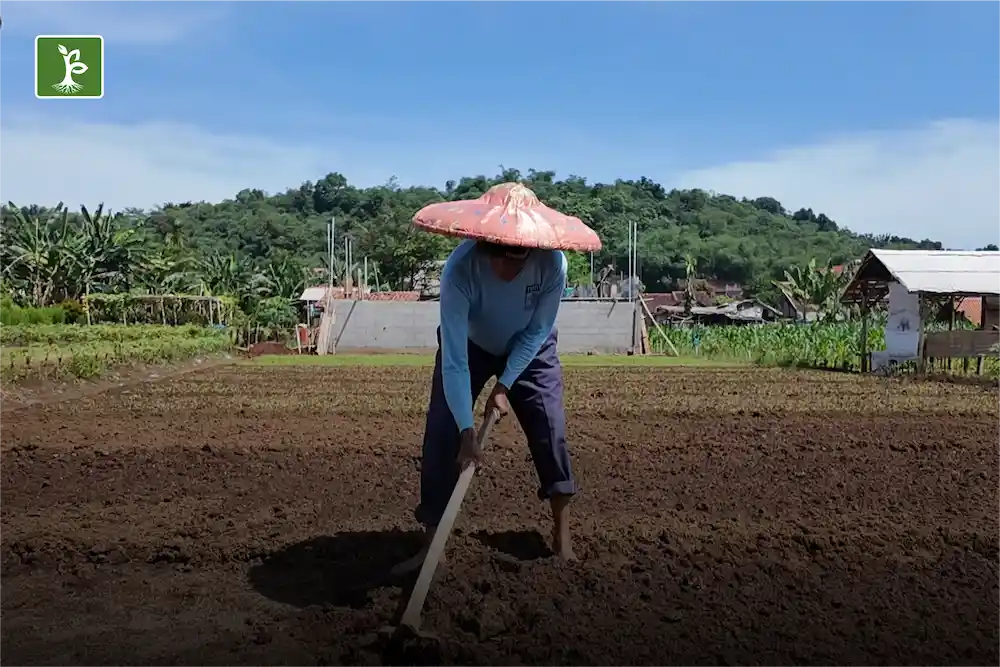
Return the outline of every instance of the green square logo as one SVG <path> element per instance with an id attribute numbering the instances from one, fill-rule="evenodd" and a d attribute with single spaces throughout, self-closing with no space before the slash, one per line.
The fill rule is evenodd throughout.
<path id="1" fill-rule="evenodd" d="M 40 99 L 101 99 L 104 94 L 104 41 L 102 36 L 58 36 L 40 35 L 35 38 L 35 96 Z"/>

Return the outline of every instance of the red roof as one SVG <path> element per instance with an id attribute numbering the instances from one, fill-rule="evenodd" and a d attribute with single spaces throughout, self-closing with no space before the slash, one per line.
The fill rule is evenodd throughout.
<path id="1" fill-rule="evenodd" d="M 655 312 L 658 307 L 665 306 L 676 306 L 683 302 L 677 298 L 675 294 L 671 292 L 665 293 L 647 293 L 642 296 L 650 310 Z"/>
<path id="2" fill-rule="evenodd" d="M 642 296 L 644 300 L 651 311 L 656 312 L 656 309 L 663 306 L 676 306 L 683 305 L 686 295 L 682 289 L 670 292 L 662 293 L 647 293 Z M 715 305 L 715 300 L 713 296 L 705 291 L 696 290 L 694 294 L 694 305 L 701 306 L 710 306 Z"/>
<path id="3" fill-rule="evenodd" d="M 978 297 L 963 298 L 956 308 L 956 312 L 960 313 L 968 320 L 977 327 L 981 326 L 982 320 L 982 299 Z"/>
<path id="4" fill-rule="evenodd" d="M 363 300 L 376 301 L 390 301 L 411 302 L 420 300 L 420 291 L 396 291 L 394 292 L 371 292 L 365 295 Z"/>
<path id="5" fill-rule="evenodd" d="M 420 291 L 392 291 L 384 292 L 374 291 L 363 294 L 361 289 L 357 287 L 351 289 L 349 295 L 343 287 L 334 287 L 331 292 L 331 296 L 335 299 L 341 300 L 346 299 L 377 301 L 420 301 Z"/>

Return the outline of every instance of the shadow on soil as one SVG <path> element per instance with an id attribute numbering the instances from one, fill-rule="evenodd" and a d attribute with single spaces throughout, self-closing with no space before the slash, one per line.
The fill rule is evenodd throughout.
<path id="1" fill-rule="evenodd" d="M 314 605 L 330 605 L 342 607 L 359 608 L 365 606 L 370 591 L 380 586 L 411 583 L 415 576 L 395 577 L 391 575 L 392 567 L 412 556 L 420 549 L 420 533 L 413 531 L 391 530 L 381 531 L 342 532 L 332 536 L 324 536 L 293 544 L 266 557 L 262 563 L 252 568 L 247 576 L 253 588 L 261 594 L 275 601 L 302 608 Z"/>
<path id="2" fill-rule="evenodd" d="M 253 588 L 262 595 L 275 601 L 303 608 L 315 605 L 328 605 L 358 609 L 367 605 L 369 593 L 376 588 L 393 585 L 406 589 L 415 581 L 417 572 L 402 576 L 392 576 L 392 568 L 418 552 L 421 546 L 421 533 L 414 531 L 391 530 L 351 532 L 319 537 L 290 545 L 267 556 L 262 563 L 251 568 L 248 577 Z M 542 536 L 536 531 L 511 531 L 495 532 L 479 531 L 472 536 L 502 559 L 526 562 L 552 557 L 552 552 Z"/>
<path id="3" fill-rule="evenodd" d="M 554 555 L 542 536 L 537 531 L 505 531 L 493 533 L 485 531 L 480 531 L 473 534 L 475 538 L 488 548 L 519 561 L 531 561 L 543 559 Z"/>

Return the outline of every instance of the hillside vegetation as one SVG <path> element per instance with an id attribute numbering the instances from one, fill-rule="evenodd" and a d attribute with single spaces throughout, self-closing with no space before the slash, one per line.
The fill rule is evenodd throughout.
<path id="1" fill-rule="evenodd" d="M 859 234 L 810 209 L 789 212 L 774 198 L 741 199 L 694 190 L 668 190 L 648 179 L 591 184 L 576 175 L 558 181 L 552 171 L 504 169 L 495 177 L 476 176 L 448 182 L 443 189 L 399 186 L 394 182 L 371 188 L 356 188 L 337 172 L 276 195 L 249 188 L 220 203 L 194 202 L 170 203 L 153 210 L 128 209 L 111 215 L 101 207 L 76 213 L 64 208 L 47 209 L 21 202 L 4 207 L 0 251 L 3 268 L 3 291 L 21 305 L 41 306 L 79 300 L 87 293 L 122 293 L 227 295 L 249 314 L 265 299 L 293 299 L 306 283 L 322 283 L 326 261 L 326 224 L 334 215 L 339 248 L 346 233 L 352 238 L 355 263 L 367 258 L 372 269 L 377 266 L 382 286 L 404 290 L 418 273 L 445 257 L 456 241 L 413 230 L 410 217 L 429 202 L 480 197 L 492 184 L 521 180 L 550 206 L 583 219 L 599 233 L 606 246 L 595 258 L 598 267 L 614 264 L 622 271 L 627 264 L 628 220 L 638 220 L 641 276 L 649 291 L 664 291 L 685 276 L 686 258 L 693 259 L 699 276 L 737 282 L 765 297 L 773 293 L 772 280 L 783 278 L 785 270 L 816 260 L 820 265 L 840 263 L 861 256 L 868 247 L 941 248 L 937 241 Z M 572 281 L 586 282 L 589 276 L 589 257 L 571 257 Z M 346 275 L 340 250 L 333 272 L 337 280 Z"/>

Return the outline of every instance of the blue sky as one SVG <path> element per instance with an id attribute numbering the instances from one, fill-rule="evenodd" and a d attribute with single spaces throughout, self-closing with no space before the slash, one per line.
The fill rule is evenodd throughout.
<path id="1" fill-rule="evenodd" d="M 0 196 L 17 201 L 88 203 L 103 200 L 116 207 L 189 199 L 219 200 L 247 186 L 275 191 L 337 170 L 361 186 L 386 180 L 442 185 L 445 180 L 506 167 L 546 169 L 601 180 L 647 176 L 672 187 L 700 187 L 742 196 L 775 196 L 789 207 L 812 206 L 855 230 L 935 237 L 954 247 L 982 245 L 1000 238 L 1000 4 L 992 2 L 777 2 L 550 2 L 226 2 L 20 2 L 4 1 L 0 72 Z M 36 34 L 103 34 L 106 39 L 106 96 L 100 101 L 35 100 L 33 93 L 33 39 Z M 61 181 L 50 176 L 54 157 L 75 177 Z"/>

